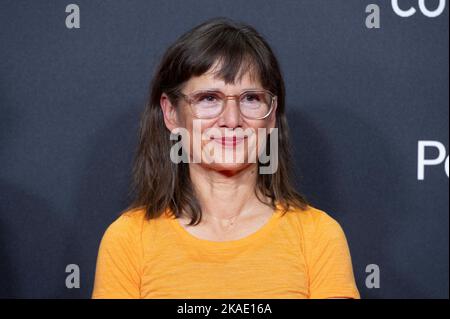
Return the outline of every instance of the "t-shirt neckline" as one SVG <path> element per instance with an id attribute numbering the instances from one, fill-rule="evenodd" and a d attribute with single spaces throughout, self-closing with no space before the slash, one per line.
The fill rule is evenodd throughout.
<path id="1" fill-rule="evenodd" d="M 268 220 L 260 227 L 255 231 L 249 234 L 244 237 L 238 239 L 222 241 L 214 241 L 197 237 L 186 230 L 173 215 L 169 215 L 169 222 L 173 225 L 175 230 L 187 241 L 200 246 L 213 248 L 217 249 L 239 247 L 256 241 L 261 238 L 266 234 L 269 233 L 279 220 L 281 214 L 281 210 L 278 203 L 272 214 Z"/>

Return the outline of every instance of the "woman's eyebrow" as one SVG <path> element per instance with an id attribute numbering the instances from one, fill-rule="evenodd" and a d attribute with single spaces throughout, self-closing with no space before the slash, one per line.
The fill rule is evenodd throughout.
<path id="1" fill-rule="evenodd" d="M 200 91 L 218 91 L 223 92 L 222 89 L 218 88 L 203 88 L 199 89 L 193 91 L 195 92 Z M 256 87 L 251 87 L 249 88 L 245 88 L 240 91 L 241 92 L 250 91 L 259 90 L 263 90 L 262 88 Z"/>
<path id="2" fill-rule="evenodd" d="M 199 89 L 194 91 L 221 91 L 221 89 L 217 88 L 201 88 Z"/>

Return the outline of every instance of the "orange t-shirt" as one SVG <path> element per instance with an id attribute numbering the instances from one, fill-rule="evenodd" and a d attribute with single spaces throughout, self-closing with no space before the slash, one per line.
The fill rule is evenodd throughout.
<path id="1" fill-rule="evenodd" d="M 350 254 L 345 235 L 340 225 L 326 213 L 309 205 L 307 211 L 292 210 L 282 216 L 278 207 L 267 223 L 255 232 L 241 239 L 220 242 L 201 239 L 188 232 L 168 211 L 157 219 L 146 220 L 144 209 L 129 210 L 111 224 L 105 233 L 101 242 L 97 262 L 93 298 L 159 298 L 186 299 L 197 298 L 202 299 L 215 298 L 234 299 L 351 298 L 361 298 L 355 283 Z"/>

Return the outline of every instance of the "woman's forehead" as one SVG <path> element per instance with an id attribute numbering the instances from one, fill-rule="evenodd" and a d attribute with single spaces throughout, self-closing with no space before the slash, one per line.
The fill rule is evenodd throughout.
<path id="1" fill-rule="evenodd" d="M 262 88 L 259 78 L 258 72 L 256 72 L 256 68 L 249 58 L 241 60 L 239 68 L 236 73 L 231 84 L 229 78 L 227 84 L 225 80 L 225 74 L 229 74 L 228 64 L 224 60 L 219 58 L 213 64 L 206 72 L 199 76 L 194 76 L 189 79 L 185 85 L 185 89 L 189 90 L 188 92 L 209 88 L 214 88 L 222 90 L 232 89 L 239 90 L 250 88 Z"/>
<path id="2" fill-rule="evenodd" d="M 186 92 L 191 92 L 199 90 L 208 89 L 214 89 L 221 90 L 224 92 L 237 90 L 256 89 L 261 89 L 263 88 L 258 78 L 249 72 L 243 73 L 241 77 L 236 77 L 235 82 L 226 84 L 224 80 L 218 77 L 215 73 L 211 72 L 207 72 L 199 76 L 192 77 L 186 82 L 185 89 Z"/>

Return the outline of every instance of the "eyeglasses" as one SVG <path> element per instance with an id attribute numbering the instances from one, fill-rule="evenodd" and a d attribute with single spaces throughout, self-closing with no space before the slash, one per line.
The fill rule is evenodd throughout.
<path id="1" fill-rule="evenodd" d="M 268 117 L 274 109 L 275 103 L 277 96 L 266 90 L 247 90 L 238 95 L 225 95 L 222 91 L 206 90 L 202 90 L 187 94 L 179 93 L 190 105 L 193 113 L 196 118 L 203 119 L 211 119 L 220 116 L 224 110 L 226 101 L 230 98 L 235 100 L 238 99 L 240 112 L 243 117 L 256 120 Z"/>

